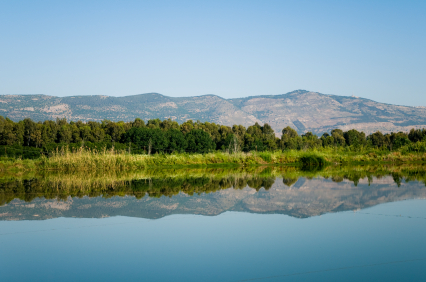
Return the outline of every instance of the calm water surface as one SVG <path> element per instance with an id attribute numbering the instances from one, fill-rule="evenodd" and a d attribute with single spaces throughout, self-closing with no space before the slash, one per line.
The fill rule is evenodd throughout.
<path id="1" fill-rule="evenodd" d="M 65 199 L 42 197 L 32 197 L 30 193 L 45 193 L 54 186 L 50 180 L 44 186 L 38 182 L 33 188 L 34 178 L 29 184 L 21 179 L 24 195 L 18 183 L 2 182 L 4 203 L 0 208 L 0 265 L 1 281 L 396 281 L 424 281 L 426 273 L 426 185 L 418 180 L 405 182 L 403 176 L 387 175 L 360 178 L 354 181 L 346 177 L 325 178 L 321 176 L 289 178 L 269 176 L 254 179 L 219 178 L 220 188 L 210 192 L 189 193 L 183 188 L 172 195 L 164 196 L 171 183 L 157 184 L 162 193 L 149 196 L 149 191 L 137 197 L 128 193 L 108 197 L 96 195 L 81 195 L 77 197 L 65 194 Z M 180 184 L 203 190 L 207 185 L 215 186 L 201 177 Z M 151 179 L 146 189 L 153 189 L 155 181 Z M 133 191 L 143 189 L 137 186 L 126 186 Z"/>

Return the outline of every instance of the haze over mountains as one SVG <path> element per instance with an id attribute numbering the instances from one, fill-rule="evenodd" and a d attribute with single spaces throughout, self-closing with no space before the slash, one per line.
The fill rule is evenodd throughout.
<path id="1" fill-rule="evenodd" d="M 311 131 L 317 134 L 321 134 L 335 128 L 346 130 L 354 128 L 368 134 L 379 130 L 385 133 L 389 132 L 406 131 L 412 128 L 426 128 L 426 107 L 422 106 L 414 107 L 385 104 L 362 98 L 333 95 L 329 95 L 301 90 L 297 90 L 286 94 L 254 96 L 234 99 L 225 99 L 215 95 L 207 95 L 192 97 L 170 97 L 155 93 L 144 94 L 121 97 L 101 96 L 81 96 L 59 97 L 43 95 L 0 95 L 0 115 L 18 121 L 28 117 L 36 121 L 43 121 L 49 119 L 64 118 L 75 121 L 79 120 L 86 121 L 92 120 L 99 121 L 106 119 L 116 121 L 129 121 L 139 118 L 146 120 L 158 118 L 175 120 L 181 123 L 188 119 L 213 122 L 226 125 L 241 124 L 247 127 L 257 122 L 261 124 L 266 123 L 270 124 L 277 134 L 281 134 L 281 130 L 288 125 L 301 133 Z"/>

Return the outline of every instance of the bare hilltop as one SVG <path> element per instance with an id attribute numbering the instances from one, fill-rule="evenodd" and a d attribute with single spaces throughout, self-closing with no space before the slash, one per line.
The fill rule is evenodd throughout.
<path id="1" fill-rule="evenodd" d="M 276 95 L 263 95 L 232 99 L 225 99 L 215 95 L 207 95 L 192 97 L 170 97 L 155 93 L 151 93 L 120 97 L 104 96 L 79 96 L 59 97 L 44 95 L 0 95 L 0 115 L 16 121 L 26 118 L 30 118 L 36 121 L 43 121 L 49 119 L 64 118 L 68 120 L 99 121 L 106 119 L 116 121 L 129 121 L 138 118 L 146 120 L 158 118 L 175 120 L 180 123 L 190 119 L 217 123 L 226 125 L 241 124 L 248 127 L 256 122 L 260 124 L 269 123 L 278 135 L 284 127 L 289 126 L 295 129 L 300 133 L 310 131 L 321 134 L 335 128 L 346 130 L 354 128 L 367 134 L 379 131 L 385 133 L 390 132 L 407 131 L 412 128 L 426 128 L 426 107 L 421 106 L 415 107 L 394 105 L 376 102 L 365 98 L 322 94 L 303 90 L 297 90 L 286 94 Z"/>

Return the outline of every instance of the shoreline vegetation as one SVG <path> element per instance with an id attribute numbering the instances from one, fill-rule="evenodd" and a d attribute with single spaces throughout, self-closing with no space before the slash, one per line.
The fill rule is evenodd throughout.
<path id="1" fill-rule="evenodd" d="M 180 125 L 176 121 L 153 119 L 146 123 L 140 119 L 136 119 L 132 122 L 114 122 L 107 120 L 100 122 L 67 122 L 65 118 L 54 121 L 35 122 L 28 118 L 18 122 L 0 116 L 0 171 L 27 170 L 136 170 L 150 167 L 199 166 L 251 166 L 268 165 L 319 166 L 345 164 L 376 163 L 415 163 L 426 162 L 426 129 L 413 129 L 408 133 L 403 132 L 384 134 L 378 131 L 367 136 L 363 133 L 353 129 L 345 132 L 339 129 L 334 129 L 319 136 L 309 132 L 299 135 L 297 131 L 289 127 L 283 128 L 281 138 L 276 137 L 274 130 L 267 124 L 261 125 L 255 124 L 246 128 L 242 125 L 226 126 L 213 123 L 188 120 Z"/>
<path id="2" fill-rule="evenodd" d="M 133 170 L 146 169 L 152 167 L 203 167 L 282 165 L 304 167 L 311 167 L 331 165 L 386 164 L 398 164 L 421 163 L 426 162 L 426 153 L 393 152 L 373 150 L 369 150 L 352 152 L 344 149 L 328 148 L 318 150 L 296 151 L 298 150 L 253 152 L 240 152 L 232 153 L 216 152 L 201 154 L 180 153 L 147 155 L 143 154 L 130 154 L 123 150 L 119 151 L 112 149 L 100 152 L 82 147 L 72 151 L 66 147 L 51 153 L 49 157 L 43 156 L 37 159 L 0 158 L 0 171 L 40 171 L 47 170 L 69 171 L 79 170 L 83 171 L 112 170 Z"/>

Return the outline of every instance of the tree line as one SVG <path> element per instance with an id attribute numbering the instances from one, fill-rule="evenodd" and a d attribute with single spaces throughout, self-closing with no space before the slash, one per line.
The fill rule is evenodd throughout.
<path id="1" fill-rule="evenodd" d="M 98 150 L 114 148 L 136 154 L 175 153 L 205 153 L 214 151 L 237 152 L 287 150 L 291 149 L 300 150 L 328 147 L 349 147 L 354 150 L 361 148 L 369 147 L 384 150 L 396 150 L 406 145 L 426 140 L 426 129 L 413 129 L 408 133 L 403 132 L 383 134 L 379 131 L 367 136 L 362 132 L 355 130 L 343 131 L 339 129 L 334 129 L 329 133 L 318 136 L 310 132 L 300 135 L 290 127 L 283 128 L 281 138 L 276 137 L 274 130 L 266 123 L 262 126 L 257 123 L 246 128 L 241 125 L 226 126 L 213 123 L 188 120 L 181 124 L 171 120 L 150 119 L 146 122 L 138 118 L 130 122 L 115 122 L 107 120 L 99 122 L 91 121 L 85 122 L 79 121 L 75 122 L 64 119 L 48 120 L 41 122 L 35 122 L 28 118 L 17 122 L 0 116 L 0 145 L 4 148 L 0 148 L 0 155 L 19 156 L 26 158 L 36 158 L 42 154 L 46 154 L 59 147 L 67 146 L 76 148 L 83 146 Z"/>

